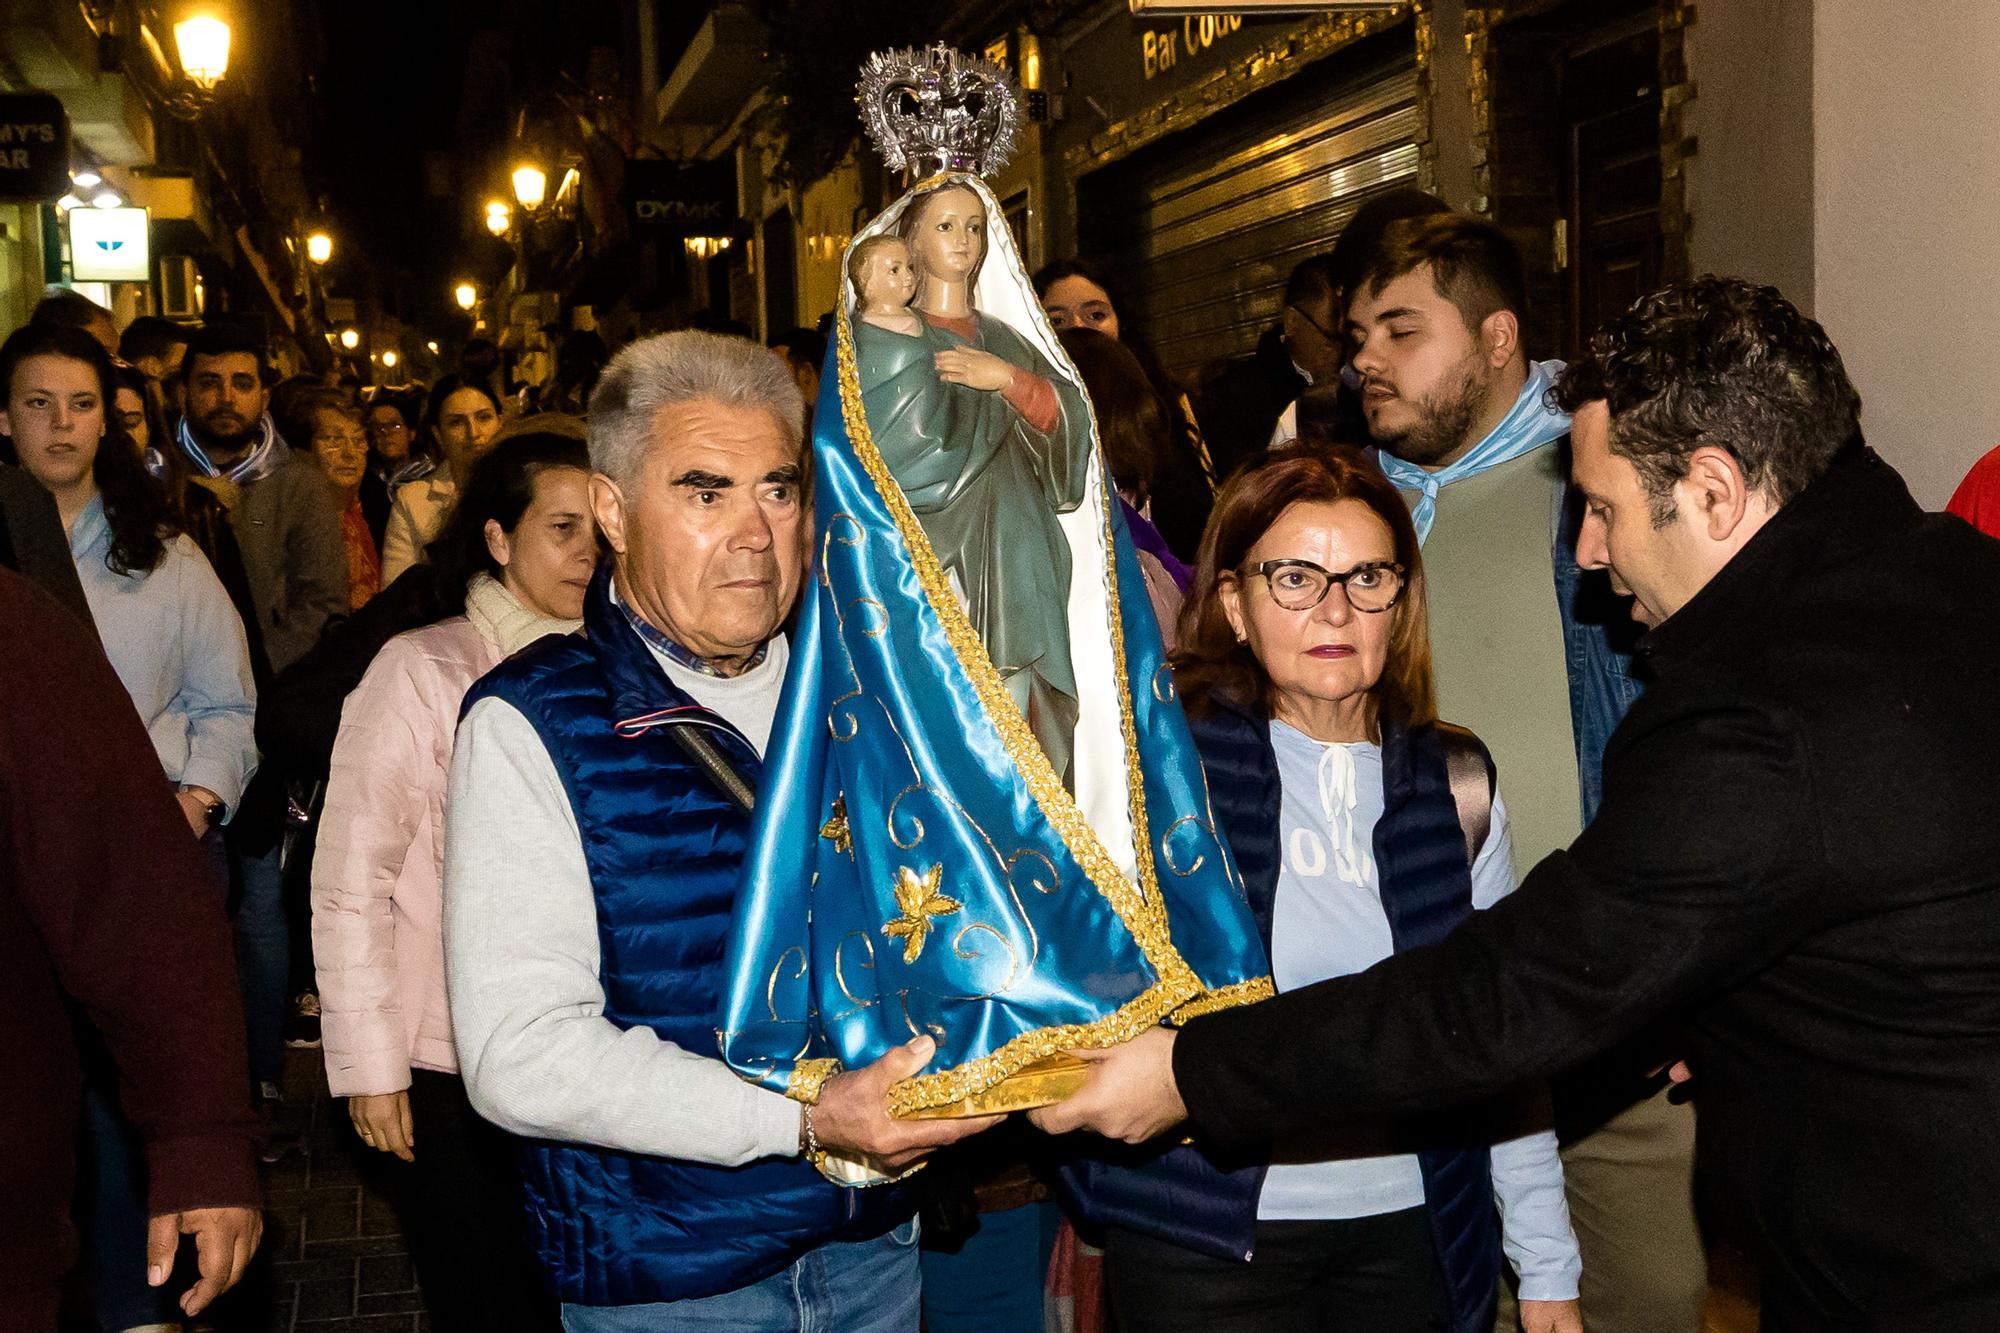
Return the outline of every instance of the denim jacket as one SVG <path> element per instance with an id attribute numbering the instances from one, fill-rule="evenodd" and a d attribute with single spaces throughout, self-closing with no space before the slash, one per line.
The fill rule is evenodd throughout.
<path id="1" fill-rule="evenodd" d="M 1552 561 L 1563 635 L 1578 770 L 1582 824 L 1589 825 L 1601 801 L 1603 754 L 1611 734 L 1644 687 L 1634 673 L 1641 627 L 1630 618 L 1628 601 L 1613 592 L 1605 575 L 1580 568 L 1575 553 L 1583 515 L 1582 495 L 1564 481 L 1558 481 L 1551 504 Z M 1566 437 L 1559 444 L 1567 476 L 1570 440 Z"/>

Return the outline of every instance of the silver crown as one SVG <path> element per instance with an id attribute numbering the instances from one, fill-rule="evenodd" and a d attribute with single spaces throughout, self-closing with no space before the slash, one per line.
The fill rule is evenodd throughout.
<path id="1" fill-rule="evenodd" d="M 926 48 L 909 48 L 873 53 L 862 68 L 856 96 L 866 132 L 887 165 L 918 180 L 946 170 L 988 175 L 999 170 L 1012 152 L 1019 120 L 1018 101 L 1011 77 L 1003 67 L 939 43 Z"/>

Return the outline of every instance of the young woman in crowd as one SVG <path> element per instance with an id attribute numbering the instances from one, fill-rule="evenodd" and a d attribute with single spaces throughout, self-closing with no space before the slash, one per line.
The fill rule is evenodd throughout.
<path id="1" fill-rule="evenodd" d="M 1174 671 L 1221 823 L 1263 930 L 1280 992 L 1363 970 L 1395 952 L 1429 942 L 1514 890 L 1506 809 L 1482 743 L 1436 718 L 1422 564 L 1406 502 L 1357 449 L 1297 445 L 1250 463 L 1223 488 L 1202 547 Z M 1227 1332 L 1274 1329 L 1489 1332 L 1503 1251 L 1519 1275 L 1523 1326 L 1532 1333 L 1581 1333 L 1576 1298 L 1580 1261 L 1567 1213 L 1556 1139 L 1536 1105 L 1465 1112 L 1276 1144 L 1268 1163 L 1214 1165 L 1189 1146 L 1170 1149 L 1141 1164 L 1085 1168 L 1084 1209 L 1109 1221 L 1105 1262 L 1112 1305 L 1123 1327 Z"/>
<path id="2" fill-rule="evenodd" d="M 436 460 L 420 444 L 416 427 L 420 417 L 418 400 L 402 392 L 379 391 L 364 408 L 364 423 L 370 446 L 369 480 L 362 489 L 363 505 L 379 548 L 395 492 L 409 482 L 428 476 L 436 468 Z"/>
<path id="3" fill-rule="evenodd" d="M 1167 375 L 1145 337 L 1122 316 L 1110 282 L 1096 266 L 1080 259 L 1053 261 L 1034 274 L 1033 285 L 1053 325 L 1059 332 L 1069 328 L 1089 328 L 1120 341 L 1134 354 L 1169 414 L 1167 446 L 1158 456 L 1153 489 L 1153 521 L 1177 555 L 1193 557 L 1219 481 L 1188 395 Z"/>
<path id="4" fill-rule="evenodd" d="M 422 558 L 422 548 L 441 531 L 460 485 L 474 463 L 492 444 L 502 424 L 502 406 L 490 387 L 479 379 L 457 374 L 442 377 L 430 392 L 425 416 L 427 432 L 443 460 L 440 468 L 421 479 L 408 482 L 396 489 L 382 544 L 383 580 L 389 583 Z"/>
<path id="5" fill-rule="evenodd" d="M 1071 325 L 1058 336 L 1080 374 L 1097 423 L 1099 438 L 1137 553 L 1164 642 L 1170 651 L 1176 644 L 1176 624 L 1191 571 L 1174 554 L 1150 518 L 1150 502 L 1160 460 L 1171 448 L 1170 410 L 1147 377 L 1136 355 L 1113 337 L 1090 328 Z"/>
<path id="6" fill-rule="evenodd" d="M 331 482 L 340 508 L 343 543 L 346 551 L 350 610 L 359 610 L 382 588 L 383 574 L 379 548 L 364 511 L 362 489 L 368 478 L 369 443 L 361 410 L 335 391 L 322 390 L 302 396 L 293 406 L 293 419 L 280 424 L 286 439 L 308 448 Z"/>
<path id="7" fill-rule="evenodd" d="M 502 659 L 545 635 L 575 632 L 598 553 L 587 495 L 588 454 L 579 439 L 553 434 L 523 434 L 504 441 L 468 469 L 447 528 L 429 550 L 435 578 L 458 589 L 463 605 L 447 618 L 389 640 L 344 702 L 313 872 L 313 941 L 322 998 L 324 1055 L 331 1093 L 348 1098 L 351 1121 L 364 1144 L 412 1163 L 420 1179 L 407 1229 L 433 1323 L 440 1330 L 552 1328 L 554 1307 L 535 1291 L 521 1230 L 522 1208 L 511 1140 L 473 1113 L 460 1080 L 445 992 L 440 917 L 445 787 L 460 704 L 470 686 Z"/>
<path id="8" fill-rule="evenodd" d="M 256 695 L 243 621 L 197 544 L 171 527 L 168 512 L 121 420 L 119 379 L 101 343 L 81 329 L 31 324 L 0 345 L 0 431 L 12 439 L 20 465 L 55 501 L 100 642 L 138 712 L 193 835 L 218 852 L 217 912 L 222 905 L 219 838 L 210 836 L 234 813 L 257 760 L 252 730 Z M 180 1317 L 170 1295 L 145 1285 L 147 1225 L 143 1148 L 117 1109 L 115 1073 L 106 1061 L 93 1059 L 88 1097 L 88 1193 L 81 1211 L 88 1248 L 92 1298 L 100 1328 L 119 1331 Z"/>

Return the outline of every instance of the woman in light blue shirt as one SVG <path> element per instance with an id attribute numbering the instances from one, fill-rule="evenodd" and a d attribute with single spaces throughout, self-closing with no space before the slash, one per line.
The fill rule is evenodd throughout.
<path id="1" fill-rule="evenodd" d="M 113 368 L 95 341 L 72 330 L 30 326 L 15 333 L 0 350 L 0 383 L 7 393 L 0 429 L 12 438 L 21 466 L 52 494 L 69 536 L 73 559 L 105 652 L 138 711 L 196 837 L 231 815 L 257 762 L 253 731 L 255 695 L 243 625 L 221 582 L 191 538 L 165 528 L 166 511 L 126 433 L 110 413 Z"/>

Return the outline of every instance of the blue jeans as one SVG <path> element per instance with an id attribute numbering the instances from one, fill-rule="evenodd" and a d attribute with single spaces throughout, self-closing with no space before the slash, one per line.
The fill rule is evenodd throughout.
<path id="1" fill-rule="evenodd" d="M 624 1306 L 564 1305 L 562 1316 L 565 1333 L 918 1333 L 920 1313 L 920 1278 L 917 1254 L 917 1224 L 914 1218 L 881 1237 L 867 1241 L 826 1244 L 800 1258 L 789 1269 L 736 1291 L 674 1302 Z"/>
<path id="2" fill-rule="evenodd" d="M 250 1073 L 253 1083 L 281 1084 L 284 1071 L 284 1034 L 289 966 L 289 931 L 285 907 L 279 848 L 262 855 L 251 855 L 229 844 L 226 835 L 222 839 L 234 883 L 236 907 L 232 925 L 246 1027 Z"/>
<path id="3" fill-rule="evenodd" d="M 1042 1333 L 1045 1325 L 1047 1274 L 1062 1216 L 1056 1204 L 1044 1202 L 979 1215 L 979 1228 L 955 1252 L 925 1247 L 921 1254 L 924 1326 L 928 1333 Z"/>

